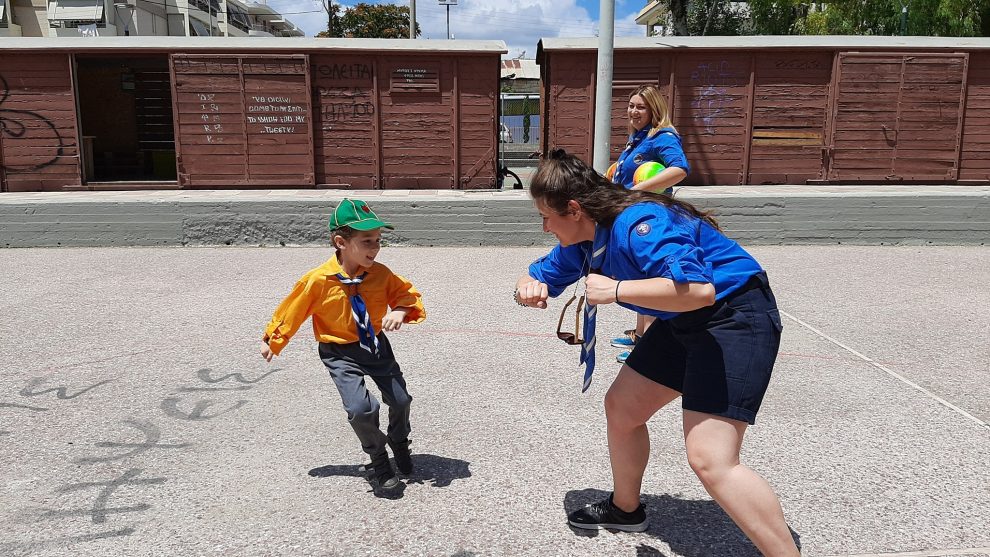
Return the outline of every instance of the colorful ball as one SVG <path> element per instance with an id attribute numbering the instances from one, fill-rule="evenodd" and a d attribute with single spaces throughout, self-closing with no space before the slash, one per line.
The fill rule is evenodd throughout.
<path id="1" fill-rule="evenodd" d="M 606 170 L 605 177 L 611 181 L 614 177 L 615 172 L 617 167 L 617 161 L 616 163 L 612 163 L 610 167 Z"/>
<path id="2" fill-rule="evenodd" d="M 664 165 L 658 162 L 651 161 L 641 164 L 635 171 L 632 184 L 637 185 L 655 176 L 665 169 Z"/>

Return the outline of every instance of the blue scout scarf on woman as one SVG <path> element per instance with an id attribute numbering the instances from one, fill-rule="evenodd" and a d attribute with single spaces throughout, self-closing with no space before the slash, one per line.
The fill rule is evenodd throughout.
<path id="1" fill-rule="evenodd" d="M 596 326 L 597 306 L 586 302 L 584 309 L 584 341 L 581 352 L 580 363 L 585 366 L 582 393 L 588 390 L 590 386 L 595 366 L 595 347 L 596 341 L 595 332 Z M 596 234 L 595 241 L 593 242 L 589 272 L 599 272 L 603 263 L 608 236 Z M 599 246 L 599 237 L 601 237 L 601 245 Z"/>

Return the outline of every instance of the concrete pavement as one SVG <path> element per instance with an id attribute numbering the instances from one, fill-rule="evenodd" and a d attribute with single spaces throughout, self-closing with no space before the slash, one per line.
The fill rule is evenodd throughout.
<path id="1" fill-rule="evenodd" d="M 758 554 L 703 489 L 685 462 L 678 405 L 660 411 L 650 422 L 653 445 L 643 493 L 651 520 L 647 533 L 582 535 L 565 526 L 566 512 L 604 495 L 610 487 L 602 399 L 618 367 L 608 363 L 615 350 L 602 346 L 593 388 L 582 396 L 577 351 L 554 338 L 559 300 L 547 311 L 519 308 L 509 298 L 515 278 L 544 248 L 386 247 L 379 258 L 421 288 L 429 313 L 427 321 L 390 335 L 413 394 L 413 447 L 416 471 L 395 499 L 375 498 L 356 469 L 364 461 L 306 327 L 271 365 L 257 355 L 260 329 L 297 277 L 329 256 L 326 248 L 224 248 L 28 249 L 0 251 L 0 452 L 0 555 L 260 555 L 627 556 L 746 557 Z M 808 556 L 990 556 L 990 390 L 985 383 L 990 371 L 990 253 L 987 247 L 758 246 L 751 250 L 768 270 L 785 319 L 784 338 L 772 385 L 757 424 L 748 432 L 742 458 L 776 487 L 793 534 Z M 599 328 L 602 338 L 624 329 L 633 317 L 625 310 L 603 306 Z"/>

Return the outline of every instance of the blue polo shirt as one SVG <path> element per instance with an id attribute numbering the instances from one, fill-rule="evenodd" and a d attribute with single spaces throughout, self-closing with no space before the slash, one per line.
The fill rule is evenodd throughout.
<path id="1" fill-rule="evenodd" d="M 746 283 L 749 278 L 762 270 L 758 262 L 737 243 L 704 221 L 653 202 L 641 202 L 622 211 L 610 228 L 600 226 L 596 227 L 595 245 L 607 244 L 601 273 L 616 280 L 631 280 L 661 277 L 680 283 L 712 283 L 716 291 L 716 300 L 720 300 Z M 584 242 L 565 247 L 558 245 L 549 254 L 534 261 L 529 268 L 529 276 L 548 285 L 549 295 L 556 297 L 585 274 L 593 242 Z M 642 314 L 668 319 L 677 316 L 678 312 L 666 312 L 621 302 L 621 306 Z"/>
<path id="2" fill-rule="evenodd" d="M 612 180 L 630 190 L 633 186 L 633 177 L 638 167 L 643 163 L 653 161 L 660 162 L 666 167 L 679 167 L 689 174 L 690 167 L 683 149 L 680 138 L 672 128 L 663 128 L 650 138 L 649 133 L 649 128 L 645 128 L 630 135 L 629 141 L 624 151 L 620 154 Z"/>

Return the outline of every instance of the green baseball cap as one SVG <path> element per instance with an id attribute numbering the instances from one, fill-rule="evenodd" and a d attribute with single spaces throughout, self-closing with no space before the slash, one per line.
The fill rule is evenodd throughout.
<path id="1" fill-rule="evenodd" d="M 331 230 L 346 226 L 356 230 L 364 231 L 382 228 L 394 229 L 393 226 L 381 220 L 370 208 L 365 201 L 355 200 L 345 198 L 338 204 L 330 218 L 329 227 Z"/>

